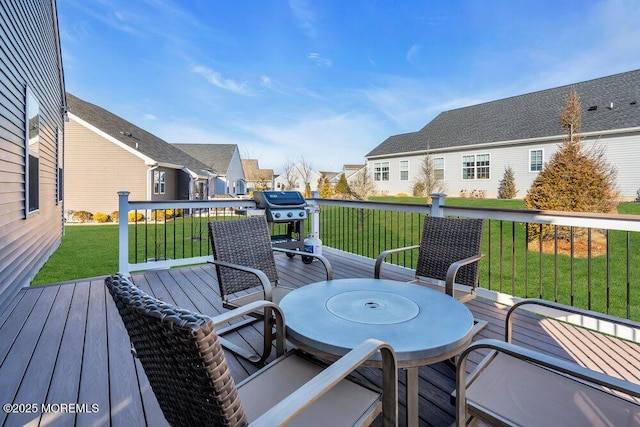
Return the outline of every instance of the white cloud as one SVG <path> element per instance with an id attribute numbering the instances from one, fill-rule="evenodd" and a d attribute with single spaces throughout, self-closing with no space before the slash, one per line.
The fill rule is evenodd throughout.
<path id="1" fill-rule="evenodd" d="M 144 115 L 145 120 L 149 120 L 153 121 L 157 120 L 157 117 L 155 115 L 148 113 Z"/>
<path id="2" fill-rule="evenodd" d="M 333 65 L 332 60 L 327 58 L 322 57 L 320 54 L 316 53 L 311 53 L 306 57 L 309 59 L 314 62 L 319 66 L 330 67 Z"/>
<path id="3" fill-rule="evenodd" d="M 416 64 L 417 56 L 418 56 L 421 48 L 421 46 L 419 45 L 414 44 L 409 50 L 406 55 L 406 58 L 409 63 L 415 67 L 419 69 L 421 68 Z"/>
<path id="4" fill-rule="evenodd" d="M 219 72 L 213 70 L 205 66 L 199 65 L 194 65 L 191 69 L 195 74 L 203 76 L 210 84 L 225 90 L 244 95 L 249 95 L 251 91 L 246 83 L 240 83 L 232 79 L 224 78 L 222 76 Z"/>
<path id="5" fill-rule="evenodd" d="M 315 23 L 316 19 L 315 13 L 312 10 L 308 0 L 289 0 L 289 6 L 300 27 L 309 37 L 314 38 L 316 37 Z"/>

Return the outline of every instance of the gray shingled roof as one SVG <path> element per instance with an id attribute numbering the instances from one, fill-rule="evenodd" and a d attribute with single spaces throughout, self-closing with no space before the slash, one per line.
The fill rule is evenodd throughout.
<path id="1" fill-rule="evenodd" d="M 120 117 L 100 107 L 82 100 L 67 92 L 67 101 L 69 112 L 135 150 L 159 163 L 171 164 L 184 167 L 201 176 L 205 176 L 203 170 L 210 170 L 210 167 L 169 143 Z"/>
<path id="2" fill-rule="evenodd" d="M 193 157 L 206 164 L 211 168 L 221 174 L 226 174 L 234 153 L 237 148 L 237 144 L 172 144 L 176 147 Z"/>
<path id="3" fill-rule="evenodd" d="M 583 108 L 581 132 L 596 132 L 617 129 L 640 127 L 640 69 L 610 76 L 466 107 L 448 111 L 441 113 L 419 131 L 389 137 L 364 157 L 368 157 L 479 144 L 556 136 L 562 134 L 559 117 L 566 105 L 566 99 L 573 87 L 577 91 Z M 597 109 L 589 111 L 595 105 Z M 614 108 L 609 108 L 612 102 Z"/>

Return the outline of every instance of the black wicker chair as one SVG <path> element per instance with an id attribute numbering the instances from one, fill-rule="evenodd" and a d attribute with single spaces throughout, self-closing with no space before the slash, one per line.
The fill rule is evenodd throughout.
<path id="1" fill-rule="evenodd" d="M 213 318 L 181 309 L 158 300 L 146 294 L 120 274 L 105 278 L 105 284 L 111 294 L 129 335 L 135 355 L 141 362 L 150 384 L 167 421 L 173 426 L 197 426 L 201 425 L 238 426 L 252 425 L 269 427 L 291 423 L 304 426 L 319 425 L 368 425 L 381 414 L 385 426 L 397 425 L 397 371 L 395 354 L 390 346 L 378 340 L 367 340 L 326 369 L 296 351 L 285 352 L 284 319 L 278 306 L 270 302 L 260 301 Z M 276 323 L 276 337 L 277 359 L 236 386 L 216 332 L 217 325 L 256 310 L 265 310 L 265 318 L 272 318 L 268 312 L 273 312 Z M 382 351 L 383 363 L 383 391 L 369 389 L 345 378 L 377 351 Z M 271 343 L 272 337 L 265 337 L 266 342 Z"/>
<path id="2" fill-rule="evenodd" d="M 280 285 L 273 252 L 276 251 L 299 255 L 298 251 L 272 247 L 270 232 L 266 219 L 262 216 L 243 219 L 211 221 L 208 225 L 210 239 L 213 251 L 213 260 L 209 262 L 215 265 L 219 288 L 224 307 L 230 309 L 240 307 L 255 301 L 266 300 L 278 304 L 291 289 Z M 255 363 L 260 363 L 268 357 L 268 353 L 263 353 L 259 360 L 252 354 L 224 339 L 223 346 Z M 234 331 L 262 318 L 261 313 L 252 313 L 253 319 L 248 318 L 219 331 L 219 336 Z M 331 280 L 334 274 L 330 263 L 324 256 L 309 253 L 305 255 L 320 260 L 326 269 L 326 279 Z"/>
<path id="3" fill-rule="evenodd" d="M 481 250 L 483 227 L 483 219 L 468 219 L 429 217 L 425 218 L 420 245 L 388 250 L 381 253 L 376 260 L 374 276 L 379 279 L 384 260 L 389 254 L 414 249 L 419 249 L 414 282 L 426 285 L 443 291 L 462 302 L 475 298 L 479 274 L 479 262 L 482 257 Z"/>

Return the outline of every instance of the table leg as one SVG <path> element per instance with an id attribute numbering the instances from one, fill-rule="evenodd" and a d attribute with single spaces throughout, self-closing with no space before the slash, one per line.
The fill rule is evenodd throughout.
<path id="1" fill-rule="evenodd" d="M 419 391 L 418 387 L 419 377 L 418 375 L 419 367 L 411 367 L 406 369 L 406 396 L 407 402 L 406 406 L 407 426 L 410 427 L 418 427 L 419 423 Z"/>

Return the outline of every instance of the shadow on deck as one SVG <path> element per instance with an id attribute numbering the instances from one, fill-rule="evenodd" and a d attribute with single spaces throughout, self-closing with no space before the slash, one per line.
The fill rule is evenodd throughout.
<path id="1" fill-rule="evenodd" d="M 127 334 L 101 278 L 23 289 L 0 314 L 0 404 L 13 404 L 0 413 L 0 425 L 10 426 L 33 425 L 145 425 L 160 426 L 166 423 L 139 363 L 132 358 Z M 636 361 L 640 359 L 639 346 L 525 313 L 515 315 L 515 343 L 579 363 L 585 366 L 638 382 L 640 374 Z M 213 267 L 205 265 L 147 272 L 133 274 L 135 284 L 157 298 L 212 316 L 223 312 Z M 443 363 L 420 368 L 420 425 L 445 426 L 454 422 L 454 408 L 449 397 L 455 386 L 454 373 Z M 291 259 L 279 254 L 276 258 L 282 282 L 288 286 L 300 286 L 324 279 L 324 270 L 319 263 L 303 264 L 298 257 Z M 503 339 L 506 307 L 478 298 L 467 304 L 477 318 L 487 320 L 489 324 L 478 337 Z M 336 251 L 324 250 L 334 268 L 335 278 L 373 277 L 373 260 L 343 254 Z M 226 337 L 244 345 L 260 346 L 261 338 L 260 324 L 256 324 Z M 257 370 L 255 366 L 228 353 L 229 363 L 237 383 Z M 366 368 L 360 371 L 361 378 L 374 382 L 380 381 L 378 369 Z M 391 269 L 384 276 L 389 279 L 409 280 L 409 273 L 399 269 Z M 404 418 L 404 387 L 400 387 L 401 420 Z M 478 353 L 470 359 L 470 370 L 482 358 Z"/>

